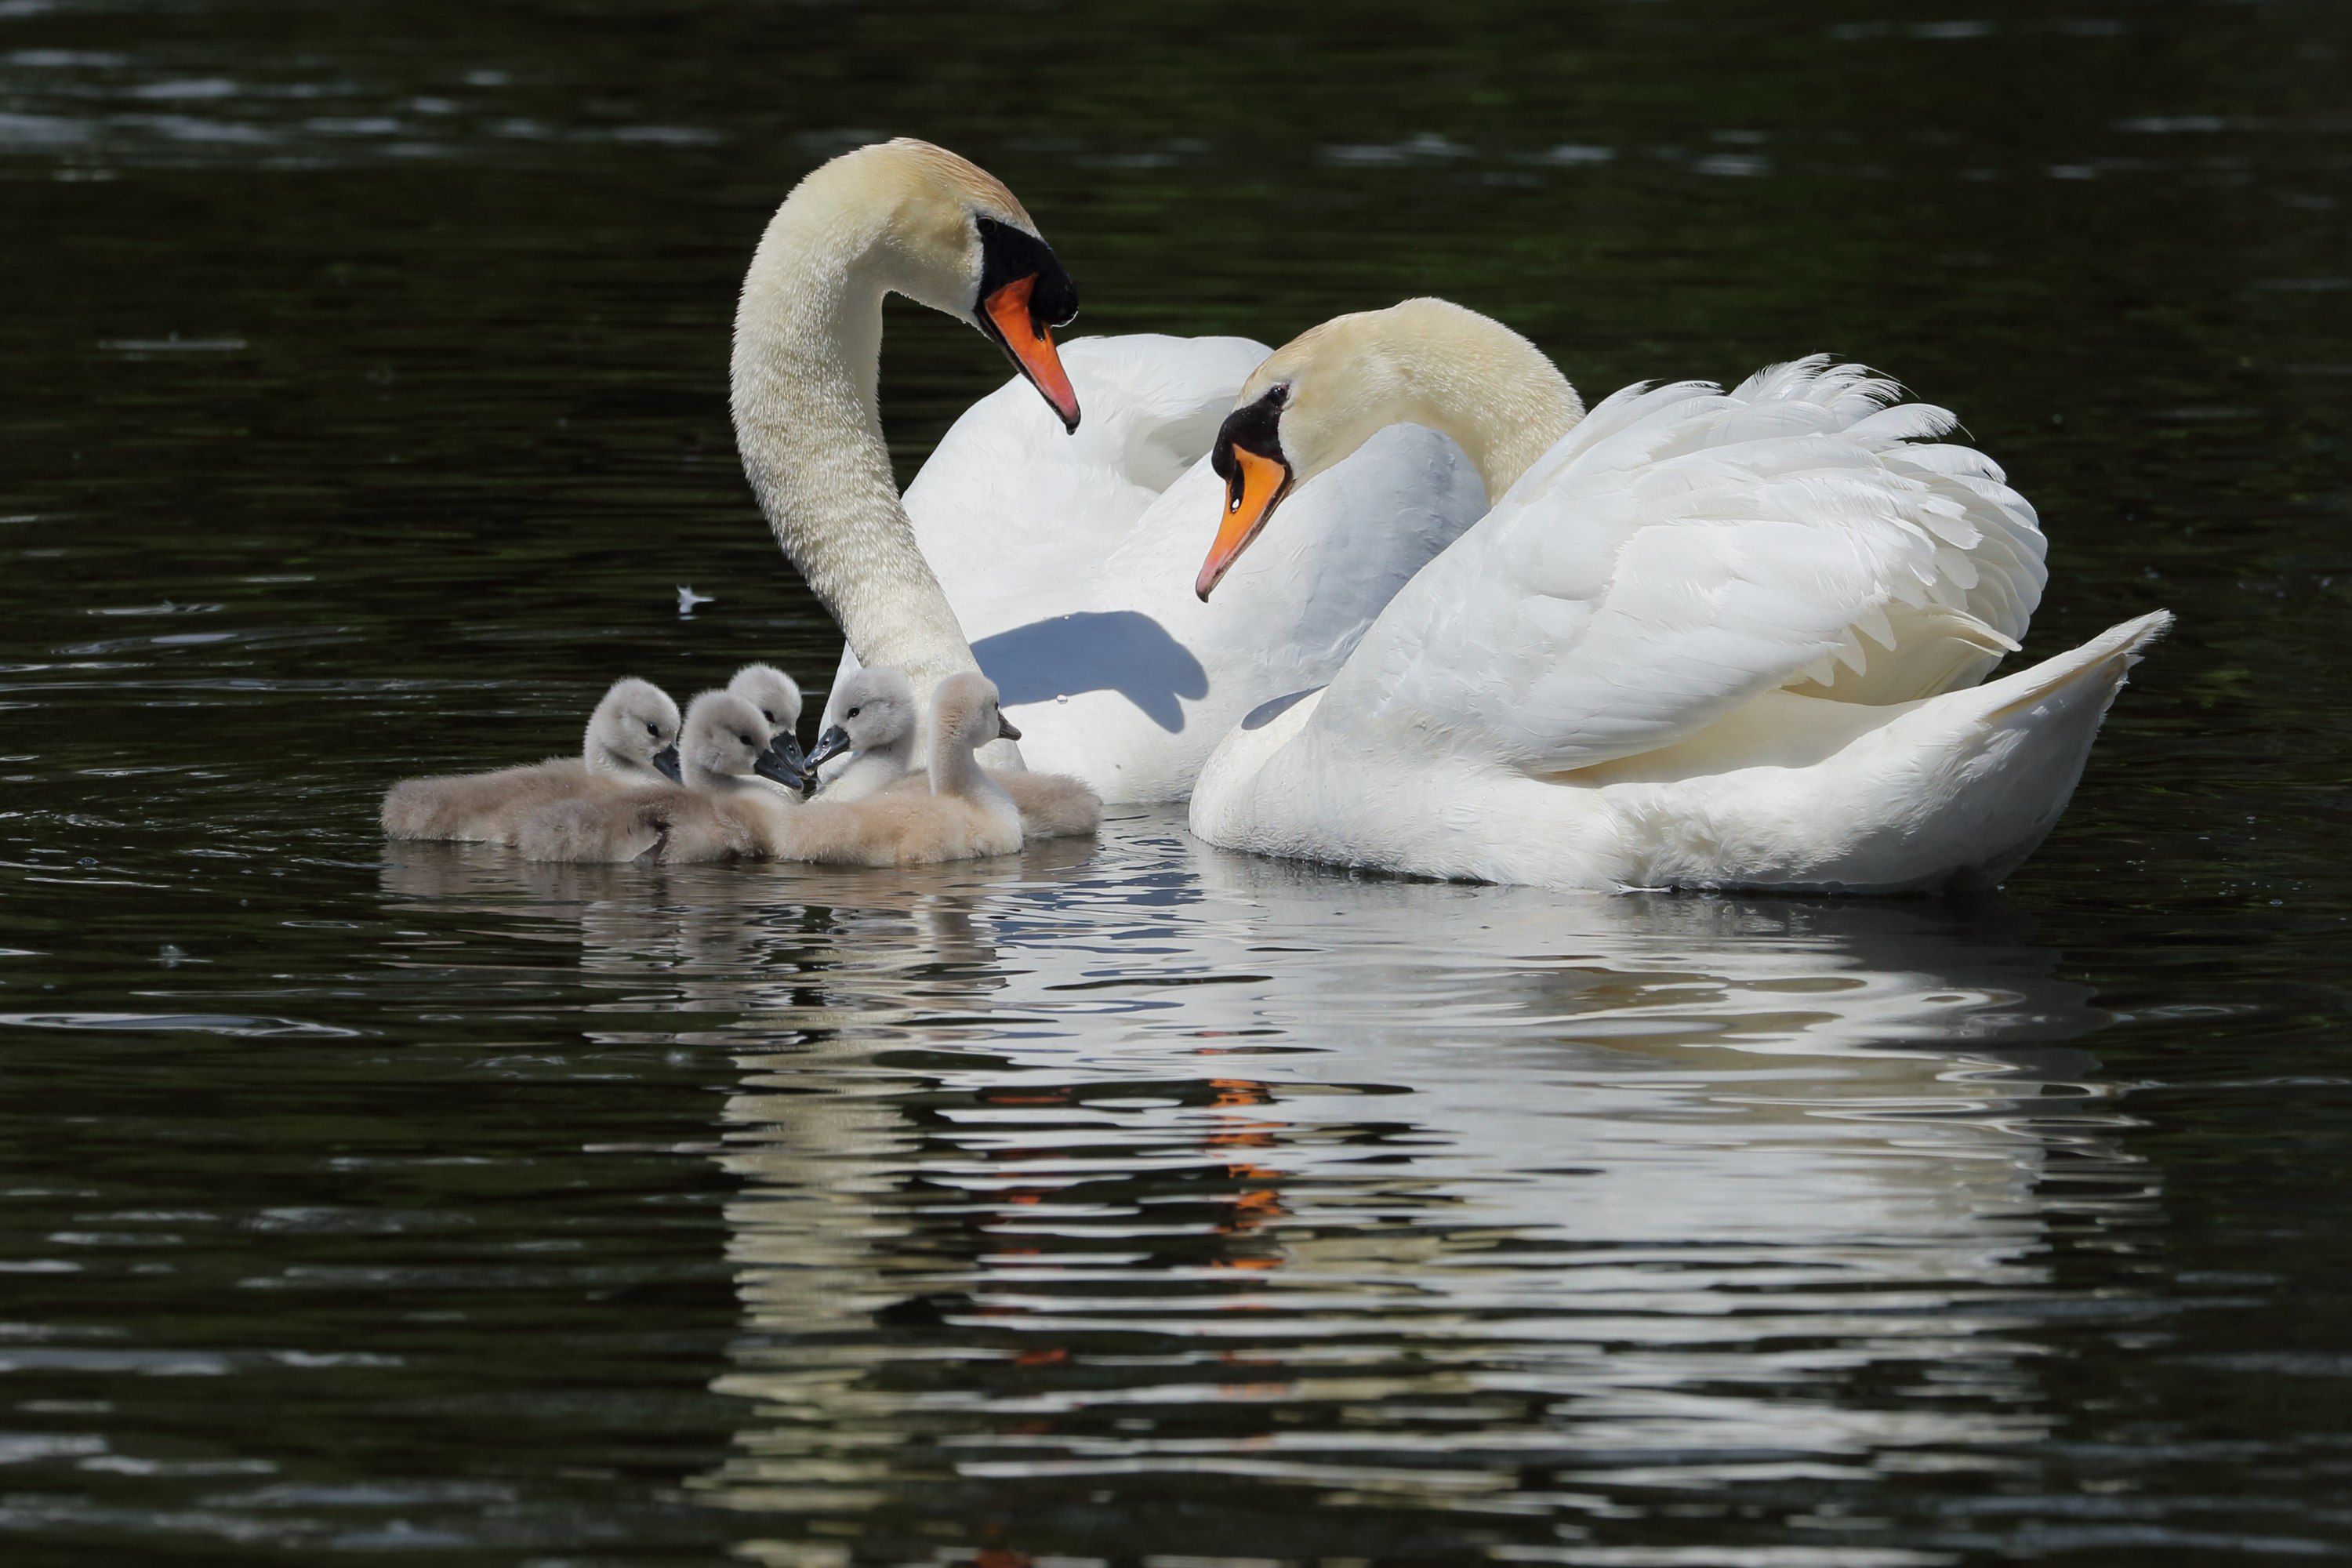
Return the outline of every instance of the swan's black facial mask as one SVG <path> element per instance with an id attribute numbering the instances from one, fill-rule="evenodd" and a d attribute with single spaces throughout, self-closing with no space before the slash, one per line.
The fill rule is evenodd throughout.
<path id="1" fill-rule="evenodd" d="M 1196 581 L 1196 595 L 1205 603 L 1214 587 L 1257 535 L 1292 486 L 1293 471 L 1282 449 L 1278 422 L 1288 397 L 1288 386 L 1278 384 L 1254 402 L 1229 414 L 1212 448 L 1212 468 L 1227 485 L 1226 507 L 1218 534 Z"/>
<path id="2" fill-rule="evenodd" d="M 982 272 L 973 315 L 983 332 L 998 344 L 1072 432 L 1081 417 L 1076 395 L 1055 346 L 1051 330 L 1073 321 L 1078 308 L 1076 286 L 1043 239 L 990 217 L 975 217 L 982 250 Z"/>

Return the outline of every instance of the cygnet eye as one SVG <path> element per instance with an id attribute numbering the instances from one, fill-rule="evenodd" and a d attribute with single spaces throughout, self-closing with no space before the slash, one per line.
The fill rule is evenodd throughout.
<path id="1" fill-rule="evenodd" d="M 861 711 L 861 707 L 853 707 L 846 710 L 845 717 L 849 718 L 857 718 Z"/>
<path id="2" fill-rule="evenodd" d="M 648 722 L 646 727 L 649 735 L 658 737 L 659 731 L 657 725 L 652 722 Z"/>
<path id="3" fill-rule="evenodd" d="M 752 746 L 753 742 L 749 734 L 739 732 L 737 738 L 740 743 L 747 747 Z"/>
<path id="4" fill-rule="evenodd" d="M 762 715 L 772 726 L 778 724 L 777 715 L 772 710 L 761 709 Z"/>

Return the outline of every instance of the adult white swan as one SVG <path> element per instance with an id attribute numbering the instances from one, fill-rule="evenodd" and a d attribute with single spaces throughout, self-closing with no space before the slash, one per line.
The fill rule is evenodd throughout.
<path id="1" fill-rule="evenodd" d="M 1433 876 L 1579 887 L 1670 886 L 1905 890 L 2005 875 L 2040 842 L 2063 808 L 2125 670 L 2171 620 L 2159 610 L 2001 680 L 1977 685 L 2023 633 L 2046 576 L 2035 513 L 1980 453 L 1931 441 L 1954 424 L 1942 409 L 1895 403 L 1893 384 L 1821 357 L 1765 371 L 1728 394 L 1698 383 L 1622 391 L 1586 414 L 1567 382 L 1531 343 L 1497 323 L 1442 300 L 1421 300 L 1325 323 L 1280 350 L 1253 374 L 1219 436 L 1215 462 L 1229 483 L 1223 526 L 1195 584 L 1205 598 L 1289 496 L 1380 428 L 1406 420 L 1447 431 L 1477 464 L 1498 504 L 1395 596 L 1328 688 L 1259 710 L 1225 738 L 1195 784 L 1192 830 L 1220 846 Z"/>
<path id="2" fill-rule="evenodd" d="M 1181 799 L 1220 735 L 1265 699 L 1331 679 L 1388 597 L 1486 507 L 1476 472 L 1445 437 L 1411 426 L 1379 433 L 1296 505 L 1284 538 L 1244 563 L 1213 605 L 1184 590 L 1185 573 L 1214 534 L 1217 479 L 1203 458 L 1243 380 L 1268 351 L 1247 339 L 1139 336 L 1054 343 L 1052 332 L 1076 311 L 1076 289 L 1012 193 L 973 164 L 929 144 L 901 141 L 849 153 L 807 175 L 773 216 L 750 267 L 737 318 L 732 378 L 737 439 L 755 491 L 783 547 L 845 631 L 844 669 L 894 664 L 908 673 L 920 711 L 945 676 L 978 667 L 997 682 L 1024 742 L 992 749 L 988 762 L 1075 774 L 1109 801 Z M 943 440 L 902 503 L 893 483 L 876 404 L 882 299 L 894 291 L 973 323 L 1007 351 L 1046 407 L 1016 381 L 975 405 Z M 1350 511 L 1381 506 L 1391 524 L 1374 534 L 1345 528 Z"/>

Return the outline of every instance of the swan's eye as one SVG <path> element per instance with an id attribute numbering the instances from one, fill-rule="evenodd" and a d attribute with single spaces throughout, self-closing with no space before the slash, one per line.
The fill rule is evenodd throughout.
<path id="1" fill-rule="evenodd" d="M 750 735 L 739 732 L 738 739 L 740 743 L 747 747 L 752 746 L 753 742 Z"/>
<path id="2" fill-rule="evenodd" d="M 852 719 L 858 717 L 861 711 L 861 707 L 854 707 L 846 710 L 845 717 Z"/>
<path id="3" fill-rule="evenodd" d="M 761 710 L 762 715 L 772 726 L 777 725 L 779 721 L 776 715 L 772 710 Z"/>
<path id="4" fill-rule="evenodd" d="M 656 724 L 649 722 L 646 726 L 649 735 L 658 738 L 658 728 Z"/>
<path id="5" fill-rule="evenodd" d="M 1276 384 L 1265 395 L 1265 401 L 1274 407 L 1279 408 L 1286 405 L 1291 390 L 1287 384 Z"/>

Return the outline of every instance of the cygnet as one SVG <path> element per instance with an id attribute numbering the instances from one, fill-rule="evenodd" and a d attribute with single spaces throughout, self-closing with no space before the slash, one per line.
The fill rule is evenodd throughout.
<path id="1" fill-rule="evenodd" d="M 809 771 L 795 732 L 803 710 L 802 692 L 795 682 L 785 673 L 765 663 L 751 663 L 740 668 L 730 680 L 727 690 L 750 701 L 760 710 L 772 736 L 771 750 L 776 752 L 779 763 L 798 776 Z"/>
<path id="2" fill-rule="evenodd" d="M 811 773 L 846 752 L 848 763 L 823 784 L 819 798 L 836 803 L 855 802 L 878 793 L 918 769 L 918 713 L 908 678 L 894 667 L 858 669 L 841 682 L 834 706 L 839 721 L 825 730 L 805 761 Z"/>
<path id="3" fill-rule="evenodd" d="M 754 703 L 730 691 L 705 691 L 692 701 L 686 716 L 680 749 L 683 784 L 616 795 L 557 802 L 523 819 L 515 844 L 527 859 L 576 862 L 618 862 L 647 858 L 669 864 L 765 858 L 776 853 L 784 818 L 796 810 L 801 776 L 772 750 L 770 729 Z"/>
<path id="4" fill-rule="evenodd" d="M 943 680 L 935 689 L 930 722 L 931 744 L 928 791 L 892 789 L 852 803 L 816 799 L 790 813 L 777 853 L 787 858 L 826 864 L 879 867 L 905 866 L 1013 853 L 1024 843 L 1019 807 L 973 755 L 977 748 L 999 738 L 1019 740 L 1020 732 L 1001 712 L 996 687 L 977 673 L 964 672 Z"/>
<path id="5" fill-rule="evenodd" d="M 905 677 L 895 668 L 882 667 L 856 671 L 843 682 L 835 704 L 841 721 L 828 728 L 806 760 L 811 773 L 844 752 L 851 752 L 850 763 L 824 784 L 816 798 L 819 802 L 851 802 L 887 791 L 929 793 L 931 781 L 915 755 L 918 727 L 911 691 Z M 989 769 L 986 775 L 1013 800 L 1021 814 L 1024 839 L 1090 835 L 1098 830 L 1101 801 L 1081 780 L 1066 775 Z"/>
<path id="6" fill-rule="evenodd" d="M 681 777 L 676 743 L 680 731 L 679 710 L 668 696 L 647 681 L 629 677 L 614 683 L 597 706 L 586 728 L 581 755 L 484 773 L 401 780 L 386 793 L 379 814 L 387 837 L 396 839 L 448 839 L 510 843 L 524 816 L 557 802 L 616 795 L 634 788 L 662 785 Z"/>

